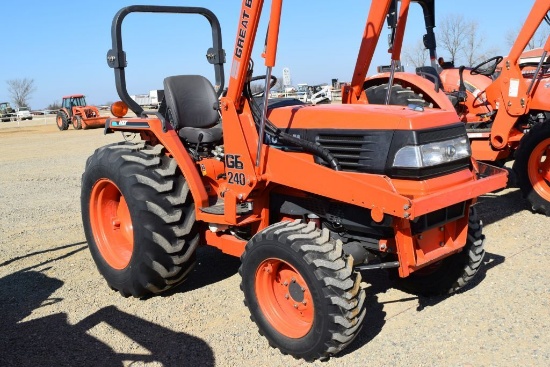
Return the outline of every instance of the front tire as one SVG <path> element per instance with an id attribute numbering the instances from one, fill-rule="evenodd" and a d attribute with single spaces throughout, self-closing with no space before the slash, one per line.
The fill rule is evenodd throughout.
<path id="1" fill-rule="evenodd" d="M 272 347 L 278 348 L 285 354 L 311 361 L 318 359 L 326 359 L 344 349 L 357 336 L 366 312 L 364 308 L 365 292 L 361 285 L 361 275 L 353 270 L 353 258 L 342 253 L 342 243 L 330 239 L 329 230 L 317 230 L 312 222 L 308 225 L 297 221 L 277 223 L 260 232 L 249 241 L 241 258 L 242 262 L 239 272 L 242 277 L 241 288 L 244 292 L 245 302 L 251 313 L 251 319 L 257 324 L 260 334 L 266 337 Z"/>
<path id="2" fill-rule="evenodd" d="M 416 93 L 409 88 L 405 88 L 398 84 L 392 85 L 389 104 L 394 105 L 407 106 L 412 104 L 418 106 L 427 107 L 429 104 L 424 100 L 422 95 Z M 369 87 L 365 91 L 368 100 L 370 104 L 385 104 L 388 87 L 388 84 L 382 84 Z"/>
<path id="3" fill-rule="evenodd" d="M 413 273 L 405 278 L 401 278 L 396 274 L 393 275 L 396 282 L 396 287 L 410 293 L 425 296 L 435 296 L 439 295 L 452 294 L 464 288 L 474 277 L 477 272 L 480 268 L 485 254 L 484 247 L 484 242 L 485 238 L 482 232 L 482 224 L 477 215 L 475 208 L 471 207 L 470 212 L 466 246 L 460 252 L 452 255 L 434 264 L 428 266 Z"/>
<path id="4" fill-rule="evenodd" d="M 82 127 L 82 117 L 78 115 L 76 116 L 74 116 L 72 120 L 73 128 L 76 130 L 80 130 Z"/>
<path id="5" fill-rule="evenodd" d="M 185 280 L 195 264 L 195 251 L 199 241 L 198 225 L 195 220 L 194 205 L 189 188 L 174 159 L 168 157 L 161 145 L 151 146 L 144 143 L 119 143 L 100 148 L 88 159 L 82 179 L 82 189 L 81 200 L 84 229 L 91 253 L 98 269 L 112 289 L 119 291 L 124 296 L 143 297 L 169 289 Z"/>
<path id="6" fill-rule="evenodd" d="M 530 203 L 533 211 L 550 217 L 550 120 L 532 127 L 528 133 L 522 138 L 516 153 L 513 169 L 516 174 L 519 186 L 524 196 Z"/>

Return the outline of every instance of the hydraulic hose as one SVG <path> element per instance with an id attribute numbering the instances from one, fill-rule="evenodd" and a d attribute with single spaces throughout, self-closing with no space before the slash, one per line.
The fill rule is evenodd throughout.
<path id="1" fill-rule="evenodd" d="M 279 140 L 290 145 L 296 146 L 301 148 L 305 151 L 319 157 L 329 164 L 333 169 L 337 171 L 341 171 L 341 167 L 336 157 L 327 149 L 323 147 L 318 144 L 305 140 L 297 138 L 289 134 L 280 131 L 277 135 Z"/>
<path id="2" fill-rule="evenodd" d="M 330 167 L 337 171 L 341 171 L 341 167 L 336 157 L 327 149 L 315 143 L 295 137 L 289 134 L 283 132 L 273 124 L 270 120 L 266 118 L 265 132 L 276 137 L 279 142 L 301 148 L 306 152 L 314 155 L 320 158 L 329 164 Z M 249 82 L 245 87 L 245 96 L 248 100 L 251 108 L 255 124 L 258 125 L 261 118 L 261 110 L 260 108 L 252 96 Z"/>

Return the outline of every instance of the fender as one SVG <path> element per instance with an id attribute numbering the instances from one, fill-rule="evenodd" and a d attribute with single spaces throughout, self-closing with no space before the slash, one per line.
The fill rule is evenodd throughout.
<path id="1" fill-rule="evenodd" d="M 185 149 L 179 137 L 170 125 L 166 123 L 166 132 L 163 132 L 163 127 L 160 119 L 152 118 L 109 118 L 106 122 L 105 129 L 105 133 L 110 133 L 117 131 L 139 133 L 146 140 L 152 141 L 151 134 L 161 144 L 164 146 L 168 153 L 174 157 L 179 167 L 189 186 L 195 205 L 195 211 L 197 215 L 200 213 L 200 208 L 208 206 L 208 194 L 193 160 Z"/>
<path id="2" fill-rule="evenodd" d="M 434 83 L 422 77 L 415 74 L 404 72 L 396 72 L 394 78 L 394 83 L 399 84 L 406 88 L 409 87 L 417 93 L 422 93 L 426 101 L 432 103 L 434 108 L 437 108 L 449 111 L 455 111 L 454 107 L 441 88 L 437 93 L 434 88 Z M 376 85 L 388 83 L 389 79 L 389 73 L 379 73 L 365 79 L 363 86 L 363 89 Z"/>

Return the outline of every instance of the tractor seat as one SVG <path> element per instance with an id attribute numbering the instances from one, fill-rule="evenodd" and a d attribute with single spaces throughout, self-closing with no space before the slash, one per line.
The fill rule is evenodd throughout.
<path id="1" fill-rule="evenodd" d="M 443 87 L 443 85 L 439 74 L 435 68 L 431 66 L 416 67 L 416 74 L 421 76 L 431 81 L 435 84 L 435 91 L 439 93 L 439 89 Z M 460 100 L 458 96 L 454 93 L 445 93 L 455 108 L 457 106 Z"/>
<path id="2" fill-rule="evenodd" d="M 219 103 L 217 95 L 212 85 L 205 77 L 198 75 L 180 75 L 164 78 L 164 84 L 166 109 L 166 116 L 170 123 L 183 141 L 192 144 L 218 142 L 222 137 L 221 119 L 218 111 L 219 107 Z"/>
<path id="3" fill-rule="evenodd" d="M 434 67 L 430 66 L 424 66 L 420 67 L 416 67 L 416 74 L 421 76 L 431 81 L 435 84 L 435 91 L 438 92 L 440 87 L 441 89 L 442 87 L 442 82 L 438 72 L 437 71 Z"/>

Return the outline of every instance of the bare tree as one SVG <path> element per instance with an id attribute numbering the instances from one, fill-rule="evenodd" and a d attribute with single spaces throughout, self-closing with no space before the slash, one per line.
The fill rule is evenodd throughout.
<path id="1" fill-rule="evenodd" d="M 415 68 L 419 67 L 424 66 L 428 55 L 428 53 L 423 44 L 422 40 L 420 40 L 412 47 L 405 47 L 403 51 L 403 61 L 405 61 L 405 64 L 409 64 Z"/>
<path id="2" fill-rule="evenodd" d="M 255 83 L 251 83 L 250 87 L 252 94 L 259 94 L 263 92 L 264 90 L 264 84 L 257 82 Z"/>
<path id="3" fill-rule="evenodd" d="M 528 43 L 526 49 L 532 49 L 536 48 L 543 47 L 547 39 L 550 34 L 550 26 L 546 23 L 542 23 Z M 508 31 L 505 38 L 506 38 L 507 45 L 511 48 L 515 42 L 521 28 L 521 25 L 516 28 L 516 29 Z"/>
<path id="4" fill-rule="evenodd" d="M 28 107 L 28 103 L 31 93 L 35 91 L 34 80 L 25 78 L 23 79 L 17 79 L 7 80 L 6 82 L 8 86 L 8 91 L 11 97 L 14 104 L 20 107 Z"/>
<path id="5" fill-rule="evenodd" d="M 450 14 L 442 18 L 437 31 L 438 46 L 447 52 L 455 65 L 473 66 L 486 59 L 494 55 L 497 51 L 493 48 L 487 48 L 483 35 L 483 31 L 481 30 L 477 21 L 467 20 L 463 15 L 457 14 Z"/>
<path id="6" fill-rule="evenodd" d="M 265 87 L 265 80 L 259 80 L 259 81 L 252 83 L 251 82 L 250 88 L 253 94 L 260 94 L 264 91 Z M 271 89 L 279 90 L 283 90 L 283 87 L 282 78 L 280 78 L 276 77 L 277 80 L 275 84 Z M 272 81 L 271 79 L 270 84 Z"/>
<path id="7" fill-rule="evenodd" d="M 285 90 L 284 89 L 283 81 L 282 78 L 277 77 L 277 81 L 273 88 L 276 90 L 281 91 Z"/>
<path id="8" fill-rule="evenodd" d="M 488 58 L 486 53 L 483 48 L 484 40 L 482 36 L 480 31 L 478 34 L 478 22 L 469 22 L 469 28 L 465 34 L 464 45 L 463 49 L 464 55 L 466 62 L 466 66 L 471 67 Z"/>
<path id="9" fill-rule="evenodd" d="M 437 38 L 438 46 L 448 52 L 452 61 L 457 61 L 460 53 L 463 52 L 465 45 L 464 43 L 469 26 L 463 15 L 459 14 L 450 14 L 443 17 L 439 25 L 437 33 Z"/>

